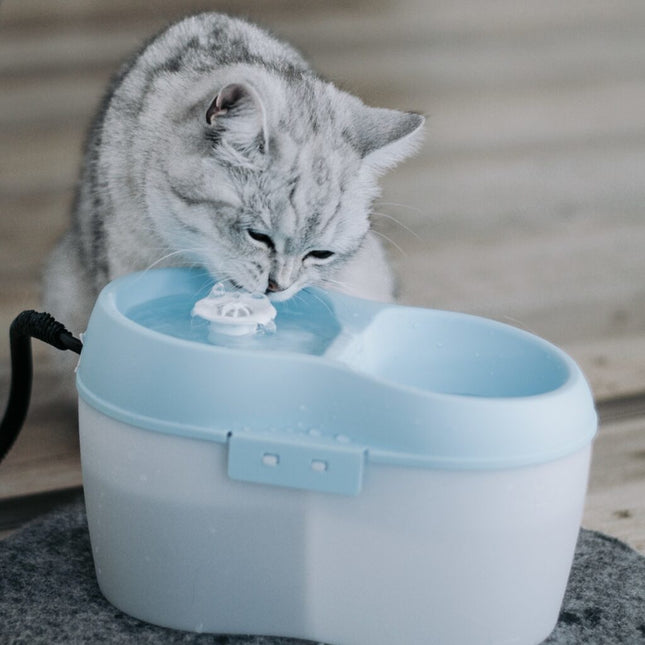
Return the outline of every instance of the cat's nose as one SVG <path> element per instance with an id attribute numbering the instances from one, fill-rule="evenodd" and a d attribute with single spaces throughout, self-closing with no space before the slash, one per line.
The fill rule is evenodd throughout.
<path id="1" fill-rule="evenodd" d="M 269 279 L 267 289 L 267 293 L 275 293 L 280 292 L 285 290 L 285 287 L 281 286 L 279 283 L 272 279 Z"/>

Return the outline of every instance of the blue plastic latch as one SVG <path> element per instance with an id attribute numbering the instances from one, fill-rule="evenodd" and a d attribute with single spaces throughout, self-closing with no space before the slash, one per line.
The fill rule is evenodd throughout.
<path id="1" fill-rule="evenodd" d="M 330 493 L 357 495 L 361 492 L 365 455 L 364 448 L 319 437 L 314 440 L 301 436 L 279 435 L 272 433 L 260 434 L 247 431 L 230 434 L 228 441 L 228 476 L 236 480 Z"/>

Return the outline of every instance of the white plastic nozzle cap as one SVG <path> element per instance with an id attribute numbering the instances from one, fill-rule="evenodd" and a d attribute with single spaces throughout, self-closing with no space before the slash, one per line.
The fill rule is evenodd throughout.
<path id="1" fill-rule="evenodd" d="M 218 282 L 214 286 L 208 296 L 196 302 L 192 311 L 192 316 L 198 316 L 210 322 L 212 332 L 233 336 L 241 336 L 257 333 L 261 329 L 275 329 L 273 321 L 277 312 L 267 297 L 263 294 L 256 293 L 254 294 L 238 290 L 228 290 L 224 282 Z"/>

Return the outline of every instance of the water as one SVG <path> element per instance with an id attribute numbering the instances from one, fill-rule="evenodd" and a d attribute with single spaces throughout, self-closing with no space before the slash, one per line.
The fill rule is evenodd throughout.
<path id="1" fill-rule="evenodd" d="M 152 299 L 125 312 L 126 316 L 135 322 L 149 329 L 174 337 L 217 346 L 285 352 L 293 352 L 312 355 L 322 355 L 341 330 L 330 302 L 318 293 L 314 294 L 305 290 L 296 295 L 291 301 L 273 304 L 278 312 L 275 321 L 276 331 L 261 330 L 257 333 L 245 336 L 210 335 L 210 323 L 204 319 L 190 315 L 194 304 L 202 296 L 194 294 L 179 294 Z"/>

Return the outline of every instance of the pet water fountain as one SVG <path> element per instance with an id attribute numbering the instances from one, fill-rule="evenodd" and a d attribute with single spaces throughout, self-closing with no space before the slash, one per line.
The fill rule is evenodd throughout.
<path id="1" fill-rule="evenodd" d="M 337 645 L 538 644 L 555 626 L 570 570 L 583 508 L 596 416 L 590 390 L 578 367 L 565 353 L 529 333 L 492 321 L 468 315 L 376 303 L 310 288 L 274 306 L 262 296 L 229 292 L 197 269 L 151 270 L 119 279 L 104 288 L 92 312 L 77 373 L 83 475 L 88 519 L 98 582 L 106 598 L 129 615 L 160 625 L 194 631 L 292 636 Z"/>

